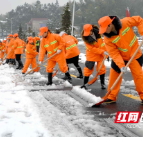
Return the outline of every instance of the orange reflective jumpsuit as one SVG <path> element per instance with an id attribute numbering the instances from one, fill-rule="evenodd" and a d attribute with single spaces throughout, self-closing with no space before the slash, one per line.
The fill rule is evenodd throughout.
<path id="1" fill-rule="evenodd" d="M 1 54 L 1 58 L 3 61 L 4 54 L 3 50 L 5 50 L 6 46 L 4 43 L 0 43 L 0 48 Z"/>
<path id="2" fill-rule="evenodd" d="M 14 49 L 14 53 L 17 54 L 23 54 L 23 42 L 18 36 L 14 41 L 14 45 L 12 49 Z"/>
<path id="3" fill-rule="evenodd" d="M 104 40 L 107 50 L 110 56 L 113 60 L 115 64 L 114 65 L 111 69 L 110 71 L 109 82 L 108 90 L 109 90 L 119 75 L 120 71 L 116 70 L 117 69 L 121 70 L 120 69 L 125 66 L 125 61 L 128 62 L 138 47 L 139 46 L 137 38 L 133 31 L 132 27 L 137 26 L 138 30 L 141 35 L 143 35 L 143 19 L 139 16 L 134 16 L 132 17 L 127 17 L 120 20 L 117 16 L 115 19 L 114 19 L 117 24 L 121 23 L 120 24 L 119 34 L 117 35 L 110 36 L 105 33 Z M 142 55 L 142 53 L 140 49 L 132 61 L 129 66 L 130 69 L 135 83 L 136 89 L 138 93 L 140 96 L 141 100 L 143 100 L 143 74 L 142 67 L 140 63 L 140 59 Z M 111 92 L 108 98 L 115 101 L 117 100 L 117 96 L 120 89 L 121 81 L 122 83 L 122 78 L 121 78 L 115 87 Z M 116 68 L 115 67 L 116 64 Z"/>
<path id="4" fill-rule="evenodd" d="M 65 33 L 62 37 L 65 43 L 65 47 L 66 59 L 70 59 L 79 55 L 80 53 L 80 52 L 77 46 L 78 42 L 78 40 L 74 37 L 70 35 L 68 35 Z"/>
<path id="5" fill-rule="evenodd" d="M 15 53 L 14 53 L 14 50 L 12 48 L 14 46 L 14 38 L 10 39 L 10 40 L 7 46 L 8 46 L 8 52 L 9 54 L 7 55 L 7 59 L 15 59 Z M 11 52 L 10 51 L 11 51 Z M 10 53 L 9 52 L 10 52 Z"/>
<path id="6" fill-rule="evenodd" d="M 97 65 L 96 70 L 98 71 L 99 68 L 103 60 L 105 55 L 104 54 L 105 50 L 106 52 L 105 44 L 105 42 L 104 44 L 102 38 L 99 39 L 99 38 L 96 40 L 98 41 L 92 44 L 88 43 L 88 41 L 84 38 L 83 33 L 85 32 L 82 32 L 82 39 L 84 40 L 86 47 L 86 60 L 89 61 L 93 62 L 97 62 Z M 86 67 L 84 69 L 84 76 L 88 77 L 92 74 L 94 70 L 94 65 L 92 70 Z M 99 73 L 99 75 L 101 75 L 106 73 L 106 68 L 104 64 L 103 65 Z"/>
<path id="7" fill-rule="evenodd" d="M 45 56 L 45 54 L 46 50 L 48 54 L 48 58 L 50 57 L 57 52 L 58 48 L 60 50 L 62 50 L 61 53 L 58 54 L 53 57 L 52 58 L 48 60 L 47 65 L 47 69 L 46 69 L 48 73 L 52 73 L 53 71 L 54 66 L 55 67 L 57 61 L 59 66 L 59 67 L 62 72 L 65 73 L 69 70 L 68 69 L 66 62 L 64 49 L 63 48 L 65 45 L 61 37 L 57 34 L 55 34 L 48 32 L 48 34 L 47 38 L 43 38 L 41 41 L 41 45 L 39 57 L 39 61 L 43 61 Z"/>
<path id="8" fill-rule="evenodd" d="M 37 50 L 34 50 L 35 45 L 33 45 L 29 43 L 26 45 L 25 54 L 26 52 L 26 59 L 24 67 L 22 73 L 26 73 L 27 70 L 30 64 L 31 64 L 32 68 L 32 69 L 36 67 L 36 57 L 38 54 L 39 53 L 35 51 Z M 39 68 L 37 68 L 33 71 L 36 72 L 40 71 L 39 70 Z"/>

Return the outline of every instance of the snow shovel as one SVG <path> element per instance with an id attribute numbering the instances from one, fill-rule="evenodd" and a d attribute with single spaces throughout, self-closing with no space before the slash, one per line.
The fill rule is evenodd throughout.
<path id="1" fill-rule="evenodd" d="M 116 85 L 122 76 L 123 76 L 124 72 L 121 72 L 120 74 L 112 86 L 104 97 L 102 97 L 102 101 L 101 101 L 98 103 L 97 103 L 91 107 L 97 107 L 107 99 L 109 95 Z M 143 44 L 143 41 L 142 41 L 137 49 L 131 58 L 128 62 L 125 67 L 125 71 L 129 65 L 132 61 L 136 55 L 137 53 L 140 49 Z"/>
<path id="2" fill-rule="evenodd" d="M 96 75 L 92 80 L 88 82 L 88 86 L 89 86 L 96 82 L 98 75 L 103 65 L 105 60 L 106 60 L 107 55 L 105 55 L 103 60 L 98 71 Z"/>
<path id="3" fill-rule="evenodd" d="M 4 57 L 0 64 L 1 65 L 6 58 L 8 54 L 9 56 L 9 54 L 12 50 L 12 48 L 6 56 L 6 54 L 5 52 Z"/>
<path id="4" fill-rule="evenodd" d="M 40 64 L 39 63 L 36 67 L 32 69 L 27 73 L 23 75 L 23 78 L 19 77 L 19 80 L 18 78 L 17 82 L 21 82 L 24 81 L 25 77 L 25 76 L 29 74 L 33 71 L 38 67 L 42 65 L 46 62 L 53 57 L 59 53 L 56 53 L 54 54 L 50 57 L 48 58 Z"/>

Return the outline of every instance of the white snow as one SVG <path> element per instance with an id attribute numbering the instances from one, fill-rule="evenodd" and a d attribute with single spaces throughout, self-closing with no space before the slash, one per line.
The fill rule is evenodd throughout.
<path id="1" fill-rule="evenodd" d="M 77 71 L 73 68 L 70 68 L 69 71 L 72 72 Z"/>
<path id="2" fill-rule="evenodd" d="M 86 114 L 86 111 L 83 109 L 81 104 L 74 99 L 69 96 L 66 92 L 62 91 L 46 91 L 42 90 L 34 92 L 30 92 L 27 88 L 32 89 L 32 81 L 45 81 L 45 78 L 39 73 L 35 73 L 27 76 L 24 82 L 19 83 L 15 85 L 15 77 L 21 76 L 20 71 L 17 72 L 16 70 L 8 65 L 1 65 L 0 68 L 0 111 L 0 137 L 54 137 L 60 137 L 58 136 L 65 137 L 70 136 L 74 137 L 79 136 L 77 137 L 90 136 L 122 136 L 115 133 L 115 131 L 109 127 L 102 121 L 96 121 L 93 115 Z M 95 101 L 95 97 L 91 94 L 81 89 L 80 91 L 78 87 L 74 87 L 73 91 L 77 93 L 82 93 L 85 99 L 87 99 L 91 97 L 90 102 Z M 66 82 L 63 84 L 67 87 L 71 87 L 70 83 Z M 57 81 L 60 80 L 56 77 L 53 79 Z M 33 88 L 38 88 L 38 86 L 33 86 Z M 52 85 L 54 89 L 55 85 Z M 45 88 L 45 86 L 42 87 Z"/>
<path id="3" fill-rule="evenodd" d="M 86 55 L 84 53 L 80 53 L 79 58 L 79 62 L 84 64 L 86 61 Z"/>
<path id="4" fill-rule="evenodd" d="M 96 97 L 96 96 L 88 92 L 84 89 L 81 89 L 80 86 L 74 86 L 72 92 L 75 93 L 75 94 L 80 96 L 80 98 L 81 98 L 88 102 L 89 103 L 89 107 L 90 107 L 95 104 L 100 102 L 101 101 L 103 100 L 99 97 Z"/>

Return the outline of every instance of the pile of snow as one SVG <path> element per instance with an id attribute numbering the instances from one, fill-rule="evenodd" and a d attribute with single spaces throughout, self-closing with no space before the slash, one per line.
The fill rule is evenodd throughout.
<path id="1" fill-rule="evenodd" d="M 27 95 L 27 91 L 25 89 L 24 91 L 24 86 L 22 85 L 15 86 L 15 83 L 13 83 L 13 79 L 12 76 L 16 76 L 15 70 L 14 69 L 9 67 L 9 65 L 1 65 L 0 68 L 0 115 L 0 136 L 3 137 L 47 137 L 52 135 L 46 130 L 45 130 L 43 126 L 40 122 L 41 122 L 39 116 L 35 110 L 34 108 L 33 110 L 34 105 L 31 100 Z M 1 90 L 4 90 L 8 92 L 4 92 Z M 16 92 L 8 91 L 11 90 L 15 91 Z M 20 90 L 21 91 L 16 91 L 16 90 Z"/>
<path id="2" fill-rule="evenodd" d="M 125 81 L 123 78 L 122 80 L 122 84 L 120 85 L 129 86 L 135 86 L 134 80 L 128 81 L 129 80 Z"/>
<path id="3" fill-rule="evenodd" d="M 84 53 L 80 53 L 79 58 L 79 62 L 84 64 L 86 61 L 86 55 Z"/>
<path id="4" fill-rule="evenodd" d="M 73 68 L 70 68 L 69 71 L 72 72 L 77 71 Z"/>
<path id="5" fill-rule="evenodd" d="M 27 92 L 23 91 L 24 92 L 19 91 L 21 92 L 15 92 L 17 93 L 13 94 L 9 92 L 6 93 L 0 92 L 0 128 L 0 136 L 3 137 L 46 137 L 51 136 L 50 133 L 49 133 L 45 130 L 40 122 L 40 119 L 38 115 L 33 108 L 33 104 L 29 98 L 29 97 L 25 96 L 27 95 Z"/>
<path id="6" fill-rule="evenodd" d="M 81 99 L 83 99 L 89 103 L 89 107 L 90 107 L 95 104 L 100 102 L 101 101 L 103 100 L 99 97 L 96 97 L 96 96 L 88 92 L 84 89 L 82 89 L 78 86 L 74 86 L 72 90 L 72 92 L 79 96 L 80 96 Z"/>

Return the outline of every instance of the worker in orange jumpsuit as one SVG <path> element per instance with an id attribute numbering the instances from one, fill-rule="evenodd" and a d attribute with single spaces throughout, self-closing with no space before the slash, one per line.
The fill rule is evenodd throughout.
<path id="1" fill-rule="evenodd" d="M 16 57 L 16 61 L 18 62 L 18 67 L 15 69 L 22 69 L 23 68 L 23 64 L 21 60 L 21 54 L 23 54 L 23 43 L 21 39 L 19 38 L 17 33 L 16 32 L 13 36 L 15 40 L 14 41 L 14 45 L 12 49 L 13 49 Z"/>
<path id="2" fill-rule="evenodd" d="M 82 35 L 81 35 L 84 42 L 85 42 L 86 48 L 86 59 L 84 71 L 84 81 L 83 86 L 80 87 L 86 89 L 85 83 L 86 84 L 87 84 L 89 79 L 89 76 L 93 73 L 94 69 L 95 62 L 97 62 L 97 65 L 96 70 L 98 71 L 99 68 L 103 60 L 105 55 L 109 55 L 108 54 L 106 51 L 105 44 L 103 42 L 102 38 L 100 34 L 98 34 L 99 30 L 99 29 L 96 25 L 86 24 L 83 28 Z M 106 68 L 104 64 L 103 65 L 99 73 L 100 77 L 101 87 L 101 89 L 105 89 L 105 78 Z"/>
<path id="3" fill-rule="evenodd" d="M 36 61 L 36 57 L 38 54 L 39 53 L 35 50 L 34 49 L 33 47 L 35 47 L 34 39 L 32 37 L 28 37 L 28 45 L 27 43 L 25 51 L 26 55 L 26 59 L 25 64 L 23 69 L 22 74 L 25 74 L 30 64 L 31 64 L 32 68 L 32 69 L 36 67 L 37 66 Z M 34 71 L 34 72 L 38 72 L 36 68 Z"/>
<path id="4" fill-rule="evenodd" d="M 66 62 L 64 49 L 63 48 L 65 45 L 61 37 L 57 34 L 55 34 L 51 33 L 49 29 L 47 28 L 49 27 L 42 27 L 41 29 L 40 27 L 40 32 L 39 36 L 42 36 L 43 38 L 41 42 L 41 46 L 39 55 L 39 59 L 40 63 L 43 62 L 45 55 L 45 54 L 47 50 L 48 58 L 50 58 L 53 54 L 57 53 L 57 55 L 56 55 L 50 59 L 48 60 L 47 65 L 47 69 L 46 69 L 48 73 L 48 81 L 47 85 L 52 85 L 52 77 L 53 69 L 55 66 L 57 62 L 59 66 L 59 67 L 62 72 L 66 74 L 67 78 L 67 79 L 71 84 L 71 80 L 72 80 L 70 75 L 68 71 L 68 68 Z"/>
<path id="5" fill-rule="evenodd" d="M 109 79 L 109 83 L 108 90 L 110 89 L 119 75 L 121 71 L 125 73 L 125 66 L 135 52 L 139 45 L 138 42 L 137 38 L 132 28 L 132 27 L 137 26 L 138 30 L 141 35 L 143 35 L 143 20 L 140 16 L 126 17 L 122 19 L 120 19 L 116 16 L 106 16 L 99 19 L 98 24 L 99 22 L 100 28 L 99 33 L 104 35 L 104 39 L 107 50 L 109 54 L 112 59 L 110 74 Z M 143 59 L 142 58 L 142 53 L 140 49 L 132 61 L 129 66 L 130 69 L 135 83 L 136 89 L 142 101 L 141 104 L 143 104 L 143 80 L 142 63 Z M 122 82 L 122 78 L 121 78 L 109 95 L 107 101 L 106 99 L 105 103 L 115 103 L 117 99 L 117 96 L 119 92 L 121 83 Z"/>
<path id="6" fill-rule="evenodd" d="M 63 31 L 58 34 L 63 38 L 63 39 L 65 43 L 65 48 L 64 46 L 66 56 L 66 60 L 67 64 L 69 64 L 73 63 L 74 65 L 77 69 L 79 73 L 79 77 L 78 75 L 77 78 L 83 78 L 82 70 L 80 66 L 79 65 L 79 61 L 78 63 L 79 59 L 79 56 L 80 52 L 77 46 L 78 42 L 78 40 L 74 37 L 70 35 L 68 35 Z M 66 76 L 62 79 L 66 79 L 67 78 Z"/>
<path id="7" fill-rule="evenodd" d="M 8 51 L 9 55 L 8 53 L 7 58 L 11 64 L 16 65 L 15 56 L 14 50 L 12 48 L 14 45 L 14 39 L 12 34 L 11 34 L 7 37 L 9 37 L 9 42 L 7 46 L 8 46 Z"/>
<path id="8" fill-rule="evenodd" d="M 3 60 L 5 50 L 5 46 L 6 46 L 4 42 L 3 44 L 0 40 L 0 48 L 1 56 L 1 60 Z"/>

